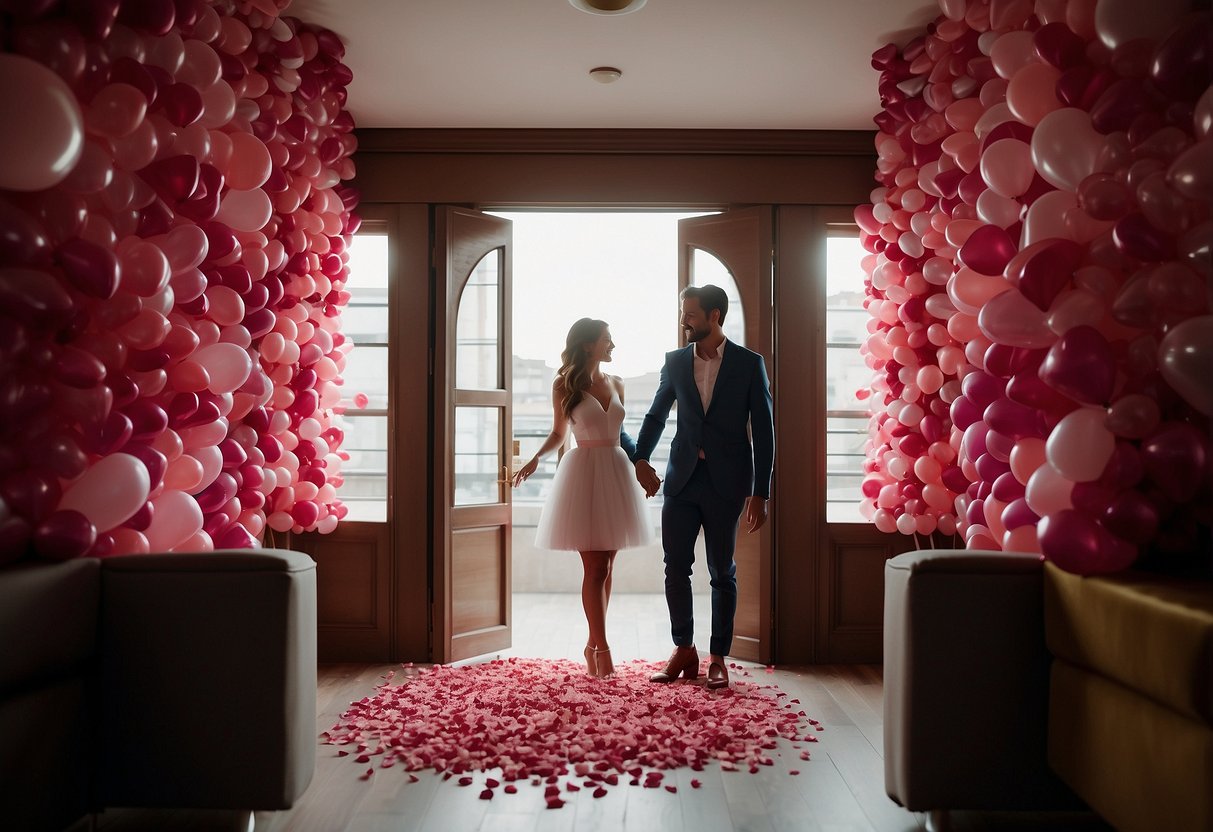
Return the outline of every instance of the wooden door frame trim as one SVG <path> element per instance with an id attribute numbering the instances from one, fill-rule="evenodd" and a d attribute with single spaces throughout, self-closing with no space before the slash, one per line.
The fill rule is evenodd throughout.
<path id="1" fill-rule="evenodd" d="M 811 155 L 850 156 L 872 156 L 874 151 L 875 130 L 744 130 L 626 129 L 455 129 L 433 128 L 364 128 L 355 131 L 359 153 L 458 154 L 648 154 L 802 156 Z"/>

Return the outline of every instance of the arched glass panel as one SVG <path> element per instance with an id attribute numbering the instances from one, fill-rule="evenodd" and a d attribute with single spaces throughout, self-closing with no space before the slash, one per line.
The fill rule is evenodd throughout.
<path id="1" fill-rule="evenodd" d="M 501 346 L 501 248 L 486 254 L 472 271 L 459 300 L 456 333 L 456 387 L 460 389 L 503 389 Z"/>
<path id="2" fill-rule="evenodd" d="M 715 285 L 723 289 L 728 297 L 729 303 L 723 327 L 724 335 L 728 340 L 741 346 L 745 346 L 745 314 L 736 282 L 725 264 L 708 251 L 694 247 L 691 272 L 691 282 L 692 286 Z"/>

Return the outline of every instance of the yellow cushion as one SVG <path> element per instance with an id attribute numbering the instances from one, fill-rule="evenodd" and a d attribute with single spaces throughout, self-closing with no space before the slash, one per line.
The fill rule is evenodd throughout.
<path id="1" fill-rule="evenodd" d="M 1107 576 L 1083 577 L 1064 572 L 1051 564 L 1046 564 L 1044 600 L 1047 644 L 1053 655 L 1078 666 L 1091 669 L 1186 715 L 1213 724 L 1213 581 L 1191 581 L 1132 571 Z"/>
<path id="2" fill-rule="evenodd" d="M 1053 662 L 1050 686 L 1048 757 L 1051 768 L 1091 807 L 1120 832 L 1208 832 L 1213 829 L 1213 726 L 1184 716 L 1102 676 L 1059 660 Z"/>

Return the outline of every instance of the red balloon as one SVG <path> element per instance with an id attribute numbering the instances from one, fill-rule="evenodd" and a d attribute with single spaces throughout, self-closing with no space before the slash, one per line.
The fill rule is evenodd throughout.
<path id="1" fill-rule="evenodd" d="M 116 292 L 119 284 L 119 262 L 113 251 L 85 240 L 77 238 L 68 241 L 59 246 L 57 253 L 58 262 L 68 280 L 78 289 L 88 295 L 103 299 L 112 298 Z"/>
<path id="2" fill-rule="evenodd" d="M 1086 41 L 1073 32 L 1066 24 L 1060 21 L 1054 21 L 1043 26 L 1034 33 L 1033 41 L 1036 52 L 1045 61 L 1059 69 L 1065 69 L 1084 62 L 1086 55 Z"/>
<path id="3" fill-rule="evenodd" d="M 1151 541 L 1158 531 L 1159 519 L 1158 509 L 1151 500 L 1139 492 L 1130 490 L 1117 495 L 1107 506 L 1103 513 L 1102 520 L 1106 528 L 1114 534 L 1137 545 L 1143 545 Z"/>
<path id="4" fill-rule="evenodd" d="M 140 170 L 139 174 L 169 205 L 174 205 L 189 198 L 198 187 L 200 172 L 199 162 L 195 157 L 186 155 L 177 155 L 154 161 Z"/>

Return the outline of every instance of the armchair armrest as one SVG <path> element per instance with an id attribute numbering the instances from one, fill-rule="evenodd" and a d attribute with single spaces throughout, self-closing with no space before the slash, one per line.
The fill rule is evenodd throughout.
<path id="1" fill-rule="evenodd" d="M 102 560 L 100 645 L 102 704 L 98 802 L 104 806 L 262 810 L 287 809 L 304 791 L 313 774 L 316 738 L 316 590 L 314 562 L 304 554 L 280 550 L 245 550 L 196 554 L 139 555 Z"/>
<path id="2" fill-rule="evenodd" d="M 888 561 L 885 570 L 884 651 L 884 733 L 886 789 L 891 798 L 913 811 L 960 809 L 989 810 L 1062 808 L 1070 804 L 1066 791 L 1048 768 L 1046 754 L 1049 659 L 1044 636 L 1042 566 L 1038 555 L 958 550 L 929 550 L 906 553 Z"/>

